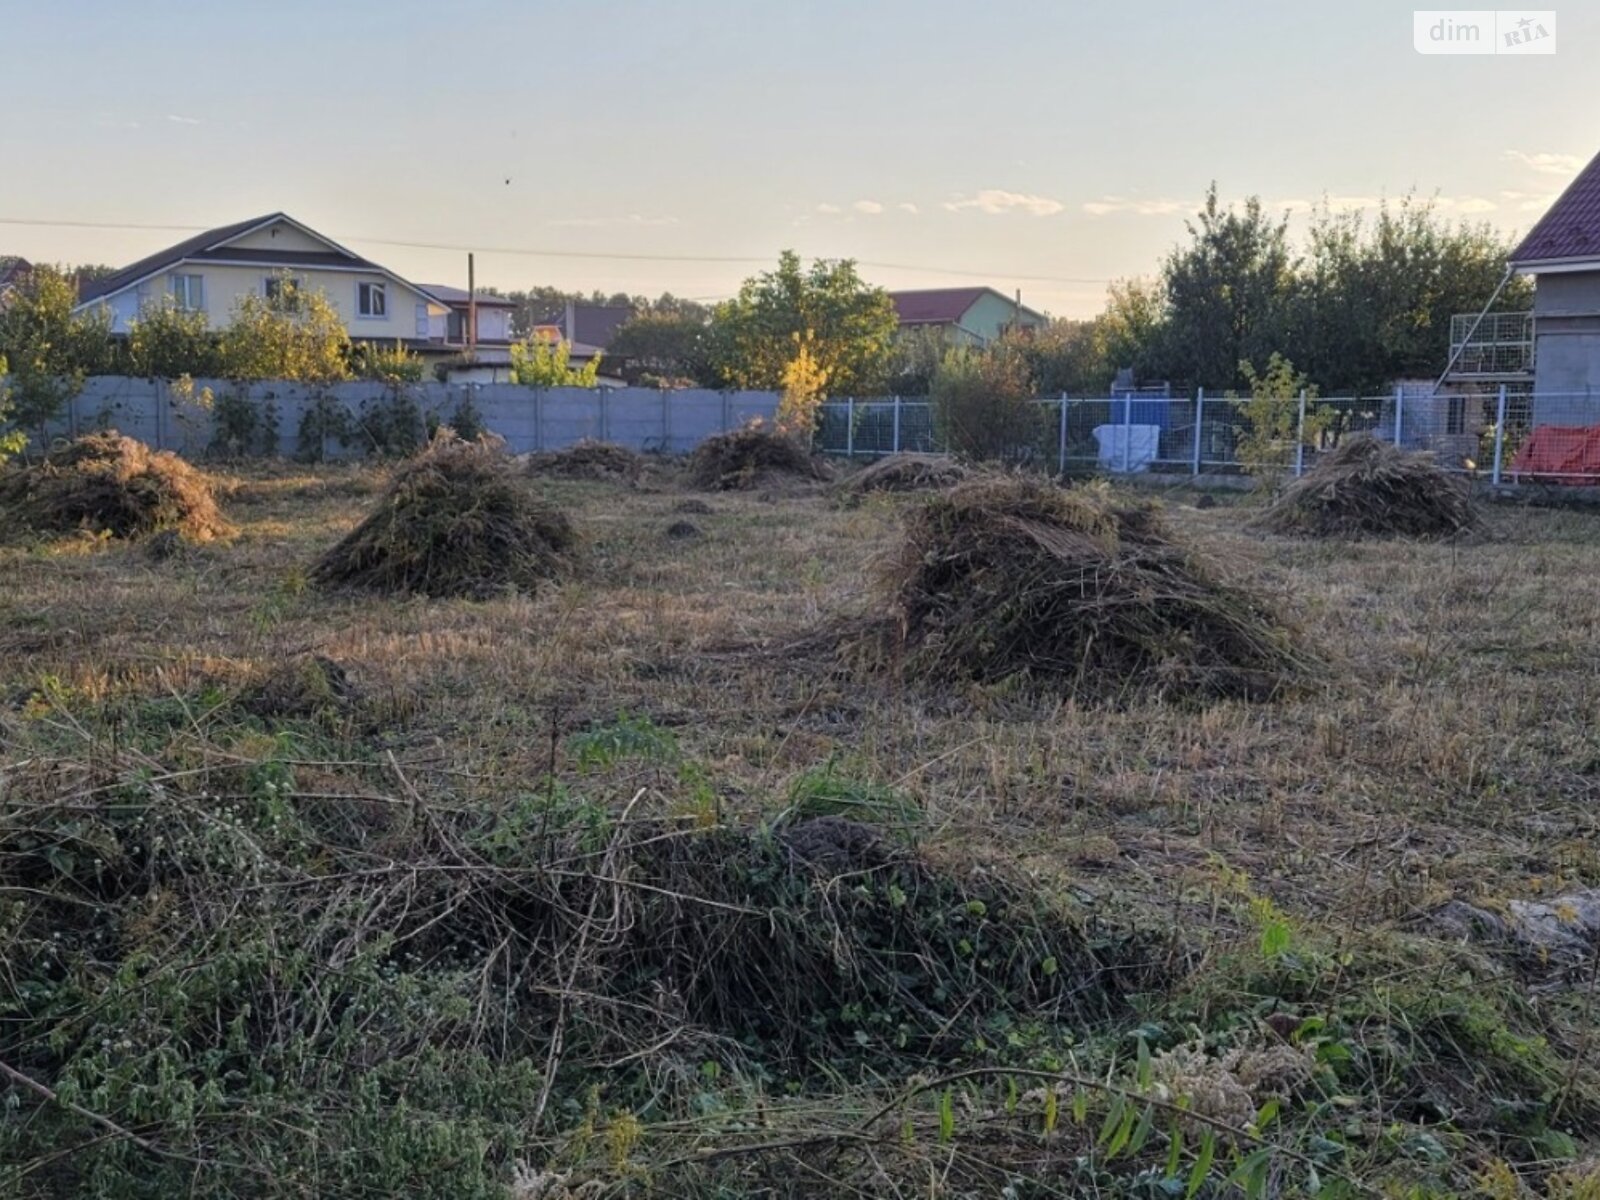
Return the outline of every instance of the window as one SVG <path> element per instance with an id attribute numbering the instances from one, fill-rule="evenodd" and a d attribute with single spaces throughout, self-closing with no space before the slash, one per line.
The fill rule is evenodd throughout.
<path id="1" fill-rule="evenodd" d="M 202 276 L 195 274 L 176 274 L 171 277 L 172 285 L 171 289 L 175 307 L 181 311 L 196 312 L 204 310 Z"/>
<path id="2" fill-rule="evenodd" d="M 363 282 L 358 284 L 357 309 L 359 316 L 369 318 L 382 318 L 387 316 L 385 284 Z"/>
<path id="3" fill-rule="evenodd" d="M 298 278 L 286 275 L 269 276 L 265 281 L 265 297 L 272 306 L 288 311 L 297 311 L 299 307 L 299 296 L 302 289 L 302 281 Z"/>

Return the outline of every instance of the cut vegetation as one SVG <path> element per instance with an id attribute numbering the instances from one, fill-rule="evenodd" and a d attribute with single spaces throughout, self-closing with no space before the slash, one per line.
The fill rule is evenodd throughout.
<path id="1" fill-rule="evenodd" d="M 1200 698 L 1267 697 L 1291 681 L 1304 658 L 1265 601 L 1216 577 L 1196 552 L 1171 535 L 1155 508 L 1115 497 L 1103 488 L 1064 489 L 1024 476 L 993 476 L 973 481 L 925 501 L 909 518 L 903 546 L 886 574 L 890 621 L 867 636 L 911 679 L 996 683 L 1018 676 L 1071 697 L 1110 699 L 1140 692 Z"/>
<path id="2" fill-rule="evenodd" d="M 847 476 L 837 486 L 838 493 L 847 500 L 858 500 L 867 495 L 880 492 L 906 492 L 943 490 L 962 482 L 972 476 L 973 470 L 957 459 L 946 455 L 904 452 L 886 456 Z"/>
<path id="3" fill-rule="evenodd" d="M 647 463 L 643 456 L 616 443 L 594 440 L 583 440 L 563 450 L 542 452 L 528 455 L 528 469 L 535 474 L 567 479 L 620 483 L 635 483 L 645 473 Z"/>
<path id="4" fill-rule="evenodd" d="M 698 445 L 689 458 L 688 471 L 692 485 L 705 490 L 754 490 L 760 487 L 798 481 L 821 481 L 831 477 L 831 471 L 800 440 L 758 422 L 708 438 Z"/>
<path id="5" fill-rule="evenodd" d="M 227 536 L 232 530 L 219 511 L 211 478 L 171 452 L 152 450 L 142 442 L 110 431 L 83 436 L 50 453 L 42 463 L 14 465 L 0 471 L 0 521 L 15 535 L 54 535 L 82 532 L 133 540 L 167 531 L 197 543 Z"/>
<path id="6" fill-rule="evenodd" d="M 1476 519 L 1468 481 L 1438 468 L 1431 455 L 1405 452 L 1371 435 L 1363 434 L 1349 438 L 1324 455 L 1306 475 L 1289 483 L 1257 522 L 1258 527 L 1272 532 L 1315 537 L 1379 536 L 1448 537 L 1469 529 Z"/>
<path id="7" fill-rule="evenodd" d="M 498 445 L 441 437 L 399 468 L 371 514 L 317 562 L 311 577 L 322 586 L 359 588 L 390 593 L 479 598 L 509 591 L 531 593 L 567 567 L 577 538 L 566 514 L 534 494 Z"/>

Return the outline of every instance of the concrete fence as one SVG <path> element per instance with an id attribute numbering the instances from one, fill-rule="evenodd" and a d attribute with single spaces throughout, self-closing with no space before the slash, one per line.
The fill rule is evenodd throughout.
<path id="1" fill-rule="evenodd" d="M 755 419 L 773 420 L 779 400 L 777 392 L 692 390 L 551 388 L 534 389 L 512 384 L 478 385 L 423 383 L 399 386 L 354 382 L 321 388 L 272 380 L 243 387 L 219 380 L 197 380 L 187 389 L 163 381 L 126 377 L 92 377 L 46 433 L 70 436 L 100 428 L 114 428 L 153 446 L 195 457 L 227 451 L 335 458 L 358 456 L 366 452 L 367 431 L 397 417 L 422 424 L 452 424 L 469 404 L 484 427 L 503 438 L 514 453 L 563 448 L 587 438 L 614 442 L 638 451 L 687 452 L 705 438 Z M 241 426 L 253 432 L 248 446 L 229 445 Z"/>

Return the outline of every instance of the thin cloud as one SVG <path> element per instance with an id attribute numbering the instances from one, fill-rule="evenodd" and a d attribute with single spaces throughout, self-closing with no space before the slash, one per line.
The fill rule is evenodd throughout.
<path id="1" fill-rule="evenodd" d="M 167 114 L 165 118 L 167 122 L 180 125 L 191 126 L 197 126 L 204 123 L 202 119 L 178 114 Z"/>
<path id="2" fill-rule="evenodd" d="M 1515 205 L 1518 211 L 1527 212 L 1541 211 L 1549 207 L 1557 197 L 1557 192 L 1535 193 L 1512 190 L 1502 190 L 1499 195 L 1506 201 Z"/>
<path id="3" fill-rule="evenodd" d="M 820 214 L 825 215 L 839 215 L 843 210 L 837 205 L 825 202 L 817 205 L 816 211 Z"/>
<path id="4" fill-rule="evenodd" d="M 920 211 L 918 207 L 915 203 L 907 202 L 901 202 L 896 206 L 898 210 L 911 215 L 918 215 Z"/>
<path id="5" fill-rule="evenodd" d="M 556 219 L 548 222 L 550 226 L 594 228 L 627 226 L 632 227 L 660 227 L 678 224 L 678 217 L 662 216 L 649 217 L 636 213 L 620 216 L 602 216 Z"/>
<path id="6" fill-rule="evenodd" d="M 858 213 L 866 215 L 879 215 L 885 211 L 885 206 L 880 202 L 868 199 L 862 199 L 854 202 L 852 208 Z"/>
<path id="7" fill-rule="evenodd" d="M 1503 155 L 1503 159 L 1520 163 L 1538 173 L 1562 176 L 1570 176 L 1576 174 L 1584 164 L 1577 155 L 1543 152 L 1530 153 L 1517 150 L 1506 150 Z"/>
<path id="8" fill-rule="evenodd" d="M 952 212 L 974 210 L 990 215 L 1001 215 L 1020 212 L 1039 217 L 1055 215 L 1064 211 L 1066 206 L 1062 202 L 1052 198 L 1033 194 L 1019 193 L 998 189 L 984 189 L 969 197 L 958 195 L 956 199 L 944 203 L 943 208 Z"/>
<path id="9" fill-rule="evenodd" d="M 1155 216 L 1170 215 L 1184 210 L 1191 206 L 1186 202 L 1168 198 L 1148 199 L 1131 199 L 1113 196 L 1109 196 L 1097 201 L 1086 202 L 1082 207 L 1084 212 L 1094 216 L 1124 213 L 1142 216 Z"/>

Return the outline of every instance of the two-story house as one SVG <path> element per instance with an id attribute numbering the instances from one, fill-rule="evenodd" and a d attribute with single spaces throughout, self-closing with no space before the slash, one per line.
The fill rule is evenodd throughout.
<path id="1" fill-rule="evenodd" d="M 445 354 L 436 366 L 450 382 L 471 383 L 506 383 L 510 378 L 510 346 L 513 340 L 512 321 L 516 308 L 515 302 L 499 296 L 477 293 L 449 285 L 427 283 L 417 285 L 448 308 L 440 344 L 430 345 L 429 351 Z"/>
<path id="2" fill-rule="evenodd" d="M 889 292 L 901 330 L 932 329 L 940 331 L 947 345 L 987 346 L 1009 329 L 1041 328 L 1049 322 L 1047 317 L 990 287 L 960 287 Z"/>
<path id="3" fill-rule="evenodd" d="M 444 343 L 451 308 L 421 287 L 335 243 L 284 214 L 276 213 L 201 233 L 82 287 L 79 297 L 79 311 L 99 307 L 109 312 L 112 334 L 126 334 L 142 309 L 168 300 L 182 310 L 204 313 L 213 330 L 227 326 L 239 298 L 248 295 L 272 298 L 287 280 L 300 291 L 322 291 L 339 313 L 352 340 L 404 344 L 416 350 Z"/>

